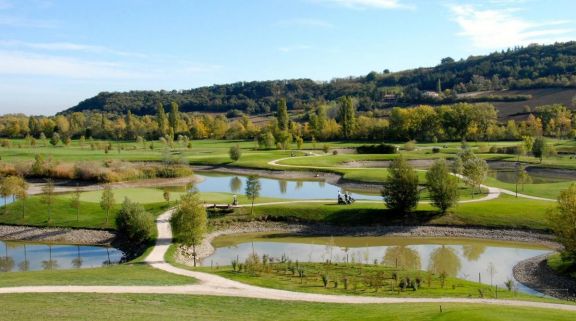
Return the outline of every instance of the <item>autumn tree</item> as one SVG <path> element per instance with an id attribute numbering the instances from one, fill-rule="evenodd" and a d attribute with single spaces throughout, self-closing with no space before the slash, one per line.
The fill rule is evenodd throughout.
<path id="1" fill-rule="evenodd" d="M 50 179 L 46 179 L 45 182 L 44 186 L 42 188 L 42 202 L 47 205 L 48 209 L 48 224 L 50 224 L 52 220 L 51 218 L 52 216 L 52 206 L 54 202 L 54 195 L 55 187 L 54 182 Z"/>

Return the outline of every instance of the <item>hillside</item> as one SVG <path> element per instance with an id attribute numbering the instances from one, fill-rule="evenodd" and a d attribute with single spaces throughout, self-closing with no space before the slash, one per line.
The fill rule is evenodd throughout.
<path id="1" fill-rule="evenodd" d="M 307 79 L 243 82 L 178 91 L 154 91 L 104 92 L 83 101 L 62 113 L 91 110 L 123 114 L 130 110 L 136 115 L 154 114 L 158 101 L 166 105 L 174 101 L 180 105 L 180 110 L 185 112 L 198 111 L 223 112 L 235 109 L 251 114 L 267 113 L 276 109 L 277 99 L 286 98 L 289 109 L 300 109 L 319 102 L 333 100 L 345 95 L 357 97 L 359 111 L 422 103 L 437 104 L 458 102 L 470 92 L 499 92 L 491 96 L 477 97 L 475 101 L 495 101 L 509 115 L 517 114 L 524 105 L 532 105 L 540 102 L 516 90 L 551 88 L 576 88 L 576 41 L 544 46 L 536 45 L 499 52 L 484 56 L 472 56 L 465 60 L 455 61 L 451 58 L 444 58 L 439 65 L 429 68 L 421 68 L 391 73 L 387 69 L 380 73 L 372 72 L 365 76 L 333 80 L 329 82 L 317 82 Z M 546 99 L 550 102 L 559 103 L 571 102 L 571 91 L 567 91 L 559 101 Z"/>

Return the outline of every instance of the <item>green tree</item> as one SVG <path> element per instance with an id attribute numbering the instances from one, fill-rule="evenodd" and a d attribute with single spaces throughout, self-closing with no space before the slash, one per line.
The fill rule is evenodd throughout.
<path id="1" fill-rule="evenodd" d="M 571 261 L 576 267 L 576 184 L 571 184 L 568 189 L 561 192 L 557 202 L 557 207 L 549 212 L 549 222 L 558 240 L 564 247 L 562 251 L 562 256 L 565 261 Z"/>
<path id="2" fill-rule="evenodd" d="M 457 175 L 462 175 L 464 170 L 462 158 L 461 157 L 457 157 L 453 160 L 451 168 L 452 172 L 453 173 Z"/>
<path id="3" fill-rule="evenodd" d="M 485 160 L 475 156 L 470 158 L 463 163 L 463 175 L 467 184 L 471 186 L 473 197 L 476 188 L 480 189 L 480 186 L 486 178 L 488 170 L 488 166 Z"/>
<path id="4" fill-rule="evenodd" d="M 261 186 L 259 179 L 255 176 L 249 176 L 246 181 L 245 193 L 247 197 L 247 198 L 251 200 L 251 208 L 250 215 L 252 218 L 253 214 L 254 202 L 257 197 L 259 197 Z"/>
<path id="5" fill-rule="evenodd" d="M 340 102 L 339 117 L 340 123 L 342 127 L 342 131 L 344 138 L 348 139 L 352 138 L 356 130 L 356 112 L 354 104 L 351 97 L 347 96 L 340 99 L 339 104 Z"/>
<path id="6" fill-rule="evenodd" d="M 100 207 L 104 210 L 106 214 L 106 218 L 105 223 L 108 224 L 109 220 L 109 214 L 111 210 L 114 206 L 116 202 L 114 197 L 114 193 L 109 185 L 106 185 L 103 190 L 101 197 L 100 203 Z"/>
<path id="7" fill-rule="evenodd" d="M 168 130 L 168 120 L 162 103 L 158 101 L 157 108 L 157 116 L 156 118 L 160 136 L 164 136 L 167 134 Z"/>
<path id="8" fill-rule="evenodd" d="M 56 132 L 54 132 L 50 140 L 50 144 L 54 146 L 55 147 L 59 144 L 61 140 L 60 135 Z"/>
<path id="9" fill-rule="evenodd" d="M 231 147 L 230 146 L 229 153 L 230 159 L 234 161 L 238 161 L 241 157 L 242 153 L 239 145 L 237 144 L 236 144 Z"/>
<path id="10" fill-rule="evenodd" d="M 545 155 L 546 148 L 546 144 L 545 140 L 541 135 L 534 140 L 533 145 L 531 150 L 533 155 L 540 160 L 540 163 L 542 163 L 543 158 Z"/>
<path id="11" fill-rule="evenodd" d="M 194 266 L 196 266 L 196 259 L 197 255 L 196 250 L 196 246 L 200 244 L 207 229 L 207 214 L 204 206 L 197 193 L 190 193 L 183 195 L 171 219 L 171 224 L 175 238 L 178 242 L 187 247 L 192 247 L 193 250 L 192 255 L 194 262 Z"/>
<path id="12" fill-rule="evenodd" d="M 179 111 L 179 107 L 177 103 L 175 102 L 171 102 L 171 107 L 169 117 L 169 125 L 172 130 L 172 133 L 177 133 L 178 131 L 178 127 L 180 119 Z M 173 134 L 172 137 L 174 136 Z"/>
<path id="13" fill-rule="evenodd" d="M 289 119 L 287 106 L 286 101 L 285 99 L 280 99 L 278 102 L 277 118 L 278 122 L 278 126 L 281 131 L 283 131 L 288 130 L 289 124 Z"/>
<path id="14" fill-rule="evenodd" d="M 52 220 L 52 206 L 54 202 L 54 195 L 55 187 L 54 182 L 50 179 L 46 179 L 45 182 L 44 186 L 42 188 L 43 195 L 42 196 L 42 202 L 48 206 L 48 224 L 50 224 Z"/>
<path id="15" fill-rule="evenodd" d="M 142 205 L 132 202 L 126 197 L 116 218 L 116 224 L 120 235 L 124 236 L 133 244 L 140 244 L 148 242 L 152 240 L 155 226 L 154 223 L 154 217 L 144 209 Z"/>
<path id="16" fill-rule="evenodd" d="M 382 191 L 382 195 L 386 204 L 389 209 L 405 214 L 410 212 L 415 209 L 419 201 L 418 182 L 418 175 L 402 156 L 400 156 L 392 161 L 388 170 L 389 174 L 384 185 L 384 189 Z"/>
<path id="17" fill-rule="evenodd" d="M 25 216 L 26 204 L 26 200 L 28 196 L 27 189 L 28 191 L 28 185 L 27 183 L 22 177 L 18 176 L 12 176 L 11 181 L 12 179 L 12 183 L 9 183 L 13 186 L 12 189 L 12 195 L 14 195 L 19 201 L 20 199 L 22 218 L 26 217 Z"/>
<path id="18" fill-rule="evenodd" d="M 169 206 L 170 203 L 171 195 L 169 191 L 168 190 L 164 190 L 163 195 L 163 197 Z"/>
<path id="19" fill-rule="evenodd" d="M 81 196 L 79 187 L 77 186 L 74 192 L 71 197 L 70 204 L 70 206 L 75 209 L 76 209 L 76 214 L 77 222 L 79 222 L 80 204 L 81 206 L 80 197 Z"/>
<path id="20" fill-rule="evenodd" d="M 450 208 L 457 204 L 458 198 L 458 179 L 454 176 L 450 174 L 448 167 L 444 159 L 438 159 L 426 173 L 426 178 L 430 195 L 432 201 L 432 205 L 440 209 L 443 214 Z"/>

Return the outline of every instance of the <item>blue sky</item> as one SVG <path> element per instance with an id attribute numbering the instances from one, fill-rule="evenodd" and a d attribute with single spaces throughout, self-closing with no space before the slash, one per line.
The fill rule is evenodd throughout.
<path id="1" fill-rule="evenodd" d="M 77 0 L 0 0 L 0 113 L 53 114 L 99 92 L 152 89 L 186 89 L 207 85 L 240 81 L 298 78 L 325 80 L 387 69 L 394 71 L 415 67 L 436 65 L 443 57 L 451 56 L 456 59 L 521 45 L 576 40 L 576 1 L 572 0 L 438 0 L 214 0 L 210 1 L 180 0 L 153 1 L 116 0 L 81 1 Z"/>

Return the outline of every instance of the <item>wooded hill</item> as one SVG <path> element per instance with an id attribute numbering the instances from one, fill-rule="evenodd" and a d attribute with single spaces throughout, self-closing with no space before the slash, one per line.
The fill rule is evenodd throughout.
<path id="1" fill-rule="evenodd" d="M 249 114 L 267 113 L 276 109 L 277 101 L 282 98 L 286 99 L 289 109 L 300 109 L 344 96 L 351 96 L 357 98 L 357 107 L 359 111 L 422 103 L 433 104 L 442 104 L 463 101 L 519 102 L 531 100 L 532 96 L 504 91 L 509 89 L 576 88 L 576 41 L 551 45 L 535 45 L 498 52 L 485 56 L 472 56 L 464 60 L 455 61 L 451 58 L 444 58 L 439 65 L 429 68 L 421 68 L 397 72 L 371 72 L 366 76 L 335 79 L 328 82 L 317 82 L 307 79 L 243 82 L 177 91 L 150 91 L 104 92 L 83 101 L 62 113 L 91 110 L 123 114 L 130 110 L 137 115 L 151 115 L 156 113 L 157 102 L 167 105 L 175 101 L 183 112 L 227 112 L 233 110 L 239 110 Z M 467 92 L 491 91 L 492 95 L 469 96 Z"/>

